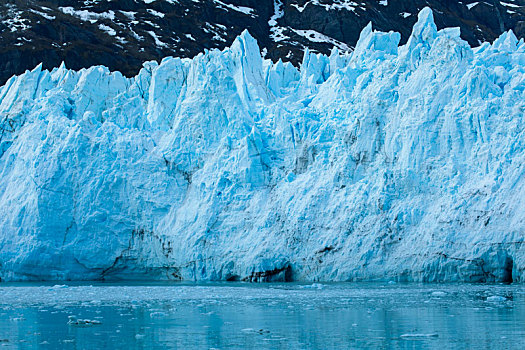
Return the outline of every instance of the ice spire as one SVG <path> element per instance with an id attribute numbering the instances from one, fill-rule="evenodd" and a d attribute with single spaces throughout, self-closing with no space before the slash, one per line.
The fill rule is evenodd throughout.
<path id="1" fill-rule="evenodd" d="M 352 61 L 369 58 L 374 58 L 374 55 L 371 55 L 369 51 L 376 51 L 393 55 L 397 54 L 398 46 L 400 39 L 400 34 L 392 31 L 387 33 L 374 31 L 372 27 L 372 22 L 369 22 L 367 26 L 362 30 L 354 51 Z"/>
<path id="2" fill-rule="evenodd" d="M 246 29 L 234 41 L 230 49 L 234 60 L 238 66 L 238 71 L 233 75 L 241 98 L 245 103 L 250 104 L 254 101 L 260 99 L 265 100 L 269 97 L 268 92 L 262 87 L 265 86 L 264 79 L 262 72 L 262 63 L 263 61 L 257 41 Z"/>
<path id="3" fill-rule="evenodd" d="M 436 24 L 435 26 L 432 10 L 428 7 L 423 8 L 418 15 L 418 20 L 414 26 L 411 35 L 408 40 L 407 44 L 399 49 L 401 58 L 408 66 L 413 68 L 418 65 L 418 63 L 424 53 L 431 45 L 438 34 Z"/>
<path id="4" fill-rule="evenodd" d="M 406 46 L 409 51 L 419 44 L 425 42 L 430 44 L 434 40 L 437 35 L 437 28 L 435 24 L 432 10 L 428 7 L 423 8 L 418 15 L 418 20 L 414 26 L 410 37 L 408 41 Z"/>
<path id="5" fill-rule="evenodd" d="M 493 48 L 500 50 L 503 50 L 511 52 L 517 50 L 518 40 L 512 30 L 509 30 L 509 31 L 502 33 L 500 37 L 494 41 L 493 46 Z"/>

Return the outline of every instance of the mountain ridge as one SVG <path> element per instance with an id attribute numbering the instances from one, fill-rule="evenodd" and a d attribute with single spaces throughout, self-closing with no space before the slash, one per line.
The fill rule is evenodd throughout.
<path id="1" fill-rule="evenodd" d="M 20 74 L 42 62 L 45 69 L 59 66 L 63 60 L 68 67 L 77 70 L 95 65 L 104 65 L 129 77 L 136 75 L 146 60 L 160 60 L 166 56 L 193 57 L 205 49 L 217 48 L 224 49 L 246 28 L 257 39 L 266 57 L 276 62 L 279 58 L 299 65 L 305 47 L 312 51 L 328 54 L 334 45 L 341 50 L 353 48 L 363 27 L 371 21 L 378 30 L 400 32 L 402 44 L 407 40 L 418 13 L 425 5 L 435 9 L 437 28 L 460 26 L 462 31 L 462 37 L 474 47 L 485 41 L 493 42 L 504 31 L 512 29 L 520 39 L 525 33 L 525 3 L 521 0 L 469 2 L 424 0 L 396 1 L 375 0 L 359 1 L 339 0 L 335 1 L 309 0 L 244 1 L 234 0 L 157 0 L 153 1 L 133 0 L 96 0 L 90 1 L 68 0 L 51 1 L 41 0 L 6 0 L 0 6 L 0 51 L 4 59 L 0 63 L 0 84 L 15 74 Z"/>

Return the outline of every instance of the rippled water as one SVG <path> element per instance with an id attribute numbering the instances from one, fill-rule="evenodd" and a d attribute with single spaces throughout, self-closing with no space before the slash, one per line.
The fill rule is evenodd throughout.
<path id="1" fill-rule="evenodd" d="M 365 284 L 357 283 L 321 285 L 277 284 L 218 284 L 196 285 L 171 284 L 157 285 L 117 285 L 105 284 L 60 286 L 0 283 L 0 345 L 7 348 L 76 349 L 142 349 L 161 348 L 184 349 L 334 349 L 364 348 L 435 349 L 525 349 L 525 288 L 518 285 L 431 285 Z M 79 320 L 90 320 L 86 324 Z"/>

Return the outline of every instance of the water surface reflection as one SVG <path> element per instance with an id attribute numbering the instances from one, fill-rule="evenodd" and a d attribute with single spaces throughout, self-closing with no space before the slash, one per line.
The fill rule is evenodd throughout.
<path id="1" fill-rule="evenodd" d="M 169 348 L 176 349 L 348 349 L 356 348 L 447 349 L 525 349 L 525 289 L 518 285 L 402 285 L 354 283 L 321 285 L 277 284 L 239 284 L 194 285 L 172 284 L 142 285 L 117 285 L 105 284 L 60 286 L 25 284 L 0 284 L 0 345 L 7 348 L 30 348 L 99 349 L 104 348 L 133 349 Z"/>

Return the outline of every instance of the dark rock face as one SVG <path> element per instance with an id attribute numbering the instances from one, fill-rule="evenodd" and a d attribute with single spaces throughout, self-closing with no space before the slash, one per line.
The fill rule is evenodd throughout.
<path id="1" fill-rule="evenodd" d="M 525 0 L 487 1 L 417 0 L 369 0 L 365 1 L 337 0 L 143 0 L 3 0 L 0 7 L 0 85 L 14 74 L 19 74 L 43 61 L 45 68 L 57 67 L 63 60 L 68 68 L 78 69 L 101 64 L 130 76 L 136 74 L 144 61 L 161 59 L 166 56 L 192 57 L 206 49 L 227 47 L 245 28 L 255 37 L 268 58 L 289 60 L 296 64 L 300 62 L 304 48 L 326 53 L 334 46 L 346 51 L 354 46 L 361 30 L 371 20 L 375 29 L 385 31 L 394 30 L 402 33 L 402 40 L 406 41 L 421 9 L 426 6 L 433 8 L 438 28 L 460 26 L 463 39 L 475 46 L 485 41 L 492 41 L 505 30 L 513 29 L 518 37 L 525 37 Z"/>

